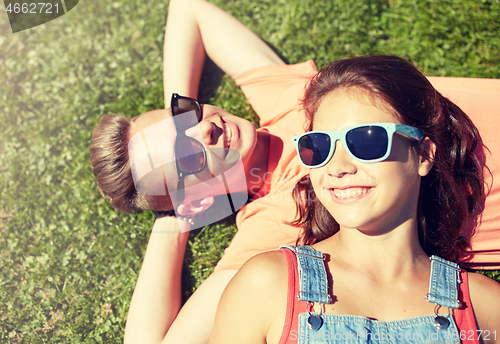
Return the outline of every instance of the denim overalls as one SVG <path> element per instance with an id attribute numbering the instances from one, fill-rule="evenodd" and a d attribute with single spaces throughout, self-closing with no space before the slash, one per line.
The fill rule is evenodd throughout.
<path id="1" fill-rule="evenodd" d="M 332 302 L 328 292 L 328 282 L 324 262 L 324 254 L 307 246 L 287 246 L 280 246 L 294 252 L 297 258 L 300 290 L 297 296 L 299 300 L 308 302 L 308 309 L 299 315 L 298 343 L 314 344 L 319 343 L 400 343 L 460 343 L 459 334 L 453 317 L 450 313 L 437 315 L 433 314 L 415 317 L 401 320 L 387 321 L 372 320 L 362 316 L 310 312 L 310 302 L 323 304 Z M 426 297 L 427 301 L 449 308 L 459 308 L 458 293 L 459 273 L 460 269 L 457 264 L 445 260 L 436 256 L 432 256 L 429 292 Z"/>

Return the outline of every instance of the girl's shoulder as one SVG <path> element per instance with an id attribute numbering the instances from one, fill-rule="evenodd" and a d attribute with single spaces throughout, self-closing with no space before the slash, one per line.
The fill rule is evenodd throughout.
<path id="1" fill-rule="evenodd" d="M 285 255 L 279 250 L 262 253 L 257 255 L 248 260 L 242 267 L 238 273 L 246 282 L 251 282 L 255 287 L 276 289 L 275 288 L 287 281 L 287 263 Z"/>
<path id="2" fill-rule="evenodd" d="M 496 332 L 498 336 L 497 342 L 500 343 L 500 283 L 481 274 L 468 272 L 470 298 L 478 326 L 478 329 L 484 331 Z"/>
<path id="3" fill-rule="evenodd" d="M 279 251 L 273 251 L 260 254 L 248 260 L 240 269 L 226 287 L 219 303 L 213 333 L 210 343 L 261 343 L 271 338 L 271 342 L 278 342 L 281 334 L 286 312 L 287 289 L 287 264 L 283 253 Z"/>
<path id="4" fill-rule="evenodd" d="M 231 288 L 226 288 L 237 293 L 245 294 L 249 297 L 258 297 L 260 302 L 266 302 L 286 295 L 288 277 L 287 274 L 287 262 L 284 254 L 280 251 L 276 250 L 259 254 L 249 259 L 238 271 L 230 282 Z"/>

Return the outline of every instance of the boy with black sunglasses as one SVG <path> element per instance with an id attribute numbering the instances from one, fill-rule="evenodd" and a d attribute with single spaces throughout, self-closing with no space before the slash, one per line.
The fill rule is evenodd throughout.
<path id="1" fill-rule="evenodd" d="M 130 120 L 110 114 L 101 118 L 92 138 L 91 160 L 100 189 L 116 208 L 124 212 L 149 209 L 164 211 L 174 208 L 177 217 L 165 216 L 155 222 L 128 315 L 125 342 L 143 342 L 202 343 L 208 340 L 220 294 L 240 266 L 255 254 L 274 249 L 278 243 L 295 243 L 298 230 L 284 221 L 292 221 L 295 216 L 291 191 L 296 182 L 307 172 L 297 158 L 292 138 L 304 131 L 304 118 L 299 112 L 299 100 L 306 84 L 317 71 L 313 61 L 288 66 L 257 36 L 237 20 L 213 5 L 201 0 L 171 0 L 165 35 L 164 66 L 165 99 L 172 99 L 171 107 L 165 110 L 154 110 Z M 188 231 L 212 219 L 221 219 L 242 206 L 236 220 L 239 231 L 214 272 L 191 297 L 180 311 L 180 275 Z M 195 100 L 205 53 L 240 86 L 260 119 L 260 128 L 256 130 L 251 122 L 231 114 L 220 108 L 206 104 L 197 105 Z M 194 116 L 183 125 L 176 122 L 176 118 L 191 112 Z M 237 196 L 243 192 L 254 200 L 245 206 Z M 192 153 L 179 157 L 186 149 Z M 123 142 L 117 150 L 116 141 Z M 206 213 L 216 214 L 207 218 Z"/>

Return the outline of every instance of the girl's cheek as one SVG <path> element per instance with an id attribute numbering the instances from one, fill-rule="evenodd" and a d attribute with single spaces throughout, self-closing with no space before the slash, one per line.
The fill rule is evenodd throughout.
<path id="1" fill-rule="evenodd" d="M 310 178 L 313 185 L 315 184 L 319 184 L 323 183 L 325 175 L 325 171 L 323 171 L 323 168 L 320 168 L 316 169 L 311 169 L 310 172 Z"/>

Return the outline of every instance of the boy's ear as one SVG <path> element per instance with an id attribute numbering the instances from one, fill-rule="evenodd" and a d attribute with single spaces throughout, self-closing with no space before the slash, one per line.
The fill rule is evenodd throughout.
<path id="1" fill-rule="evenodd" d="M 434 163 L 435 156 L 436 152 L 436 147 L 435 143 L 426 137 L 422 142 L 422 152 L 419 165 L 418 171 L 420 176 L 426 176 L 430 171 Z"/>
<path id="2" fill-rule="evenodd" d="M 177 213 L 182 216 L 193 216 L 201 213 L 213 205 L 214 201 L 214 196 L 209 196 L 207 197 L 191 201 L 188 203 L 181 203 L 177 208 Z"/>

